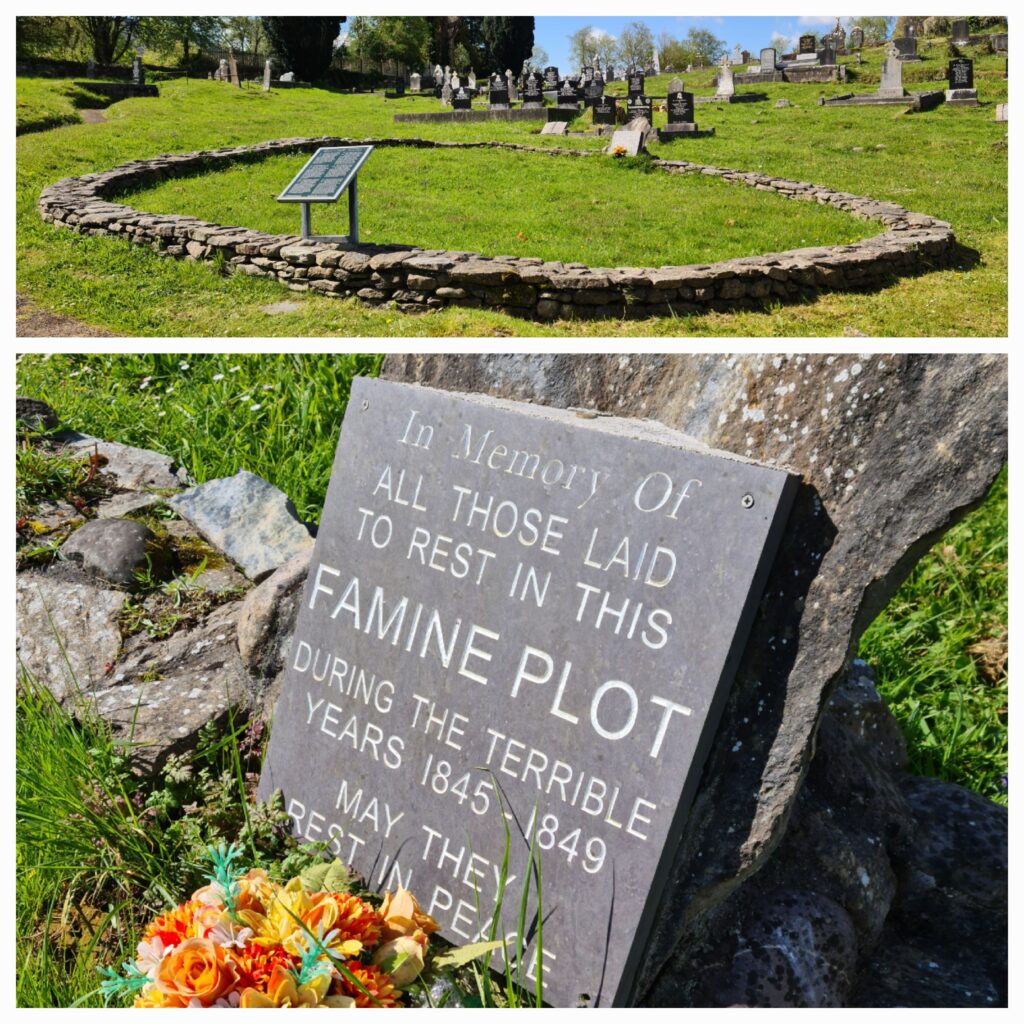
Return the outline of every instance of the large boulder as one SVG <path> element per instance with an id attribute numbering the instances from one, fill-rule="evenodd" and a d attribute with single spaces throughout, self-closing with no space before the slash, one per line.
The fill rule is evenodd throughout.
<path id="1" fill-rule="evenodd" d="M 829 698 L 849 667 L 861 635 L 930 544 L 982 499 L 1007 459 L 1007 360 L 999 355 L 888 355 L 702 356 L 628 355 L 390 356 L 382 375 L 441 388 L 658 420 L 711 446 L 799 472 L 803 479 L 685 829 L 671 864 L 672 883 L 665 892 L 638 978 L 636 997 L 651 1004 L 674 1005 L 714 1002 L 699 981 L 724 919 L 739 902 L 776 908 L 792 900 L 791 934 L 820 934 L 805 947 L 800 984 L 734 988 L 732 1002 L 830 1005 L 850 998 L 856 965 L 877 944 L 895 897 L 900 844 L 910 832 L 904 798 L 889 785 L 871 796 L 879 810 L 892 816 L 894 831 L 883 859 L 865 834 L 851 836 L 842 868 L 827 876 L 816 923 L 804 891 L 781 879 L 775 892 L 755 884 L 782 841 L 794 813 Z M 808 861 L 827 859 L 829 832 L 823 819 L 814 834 Z"/>

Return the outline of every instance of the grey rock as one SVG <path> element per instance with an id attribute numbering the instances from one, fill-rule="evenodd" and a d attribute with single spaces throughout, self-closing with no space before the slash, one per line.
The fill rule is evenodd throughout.
<path id="1" fill-rule="evenodd" d="M 775 108 L 780 109 L 792 107 L 792 103 L 788 100 L 783 98 L 776 101 Z"/>
<path id="2" fill-rule="evenodd" d="M 175 466 L 174 460 L 168 456 L 131 446 L 102 440 L 75 432 L 69 432 L 60 438 L 68 451 L 86 454 L 97 453 L 107 459 L 102 471 L 115 477 L 118 486 L 125 490 L 179 490 L 187 481 L 187 473 Z"/>
<path id="3" fill-rule="evenodd" d="M 205 569 L 196 576 L 193 581 L 194 586 L 210 594 L 223 594 L 229 591 L 246 592 L 252 587 L 251 582 L 230 565 L 224 565 L 213 568 Z"/>
<path id="4" fill-rule="evenodd" d="M 16 646 L 18 663 L 40 684 L 48 688 L 60 702 L 100 685 L 117 656 L 122 642 L 118 622 L 124 599 L 124 593 L 79 584 L 59 583 L 37 575 L 24 574 L 18 578 L 16 585 Z"/>
<path id="5" fill-rule="evenodd" d="M 168 504 L 195 527 L 206 540 L 219 549 L 252 580 L 259 581 L 296 554 L 312 549 L 313 541 L 308 530 L 299 520 L 292 502 L 278 489 L 255 474 L 242 470 L 233 477 L 212 480 L 169 499 Z"/>
<path id="6" fill-rule="evenodd" d="M 171 562 L 169 553 L 146 524 L 124 519 L 98 519 L 84 524 L 65 541 L 60 550 L 62 558 L 78 563 L 84 571 L 109 583 L 131 590 L 139 589 L 136 573 L 150 571 L 155 579 L 162 579 L 167 575 Z"/>
<path id="7" fill-rule="evenodd" d="M 99 518 L 120 518 L 152 507 L 163 500 L 159 495 L 141 492 L 129 492 L 117 494 L 108 499 L 99 502 L 96 508 L 96 513 Z"/>
<path id="8" fill-rule="evenodd" d="M 108 685 L 92 693 L 98 713 L 112 726 L 115 738 L 131 744 L 133 770 L 145 775 L 157 772 L 170 754 L 194 749 L 199 730 L 209 721 L 223 722 L 232 708 L 247 709 L 251 703 L 248 679 L 237 652 L 236 637 L 238 601 L 215 609 L 202 624 L 188 631 L 177 632 L 164 640 L 154 640 L 142 633 L 129 638 L 112 674 L 107 675 Z"/>
<path id="9" fill-rule="evenodd" d="M 53 409 L 45 401 L 26 397 L 16 396 L 16 420 L 20 432 L 36 433 L 56 429 L 59 424 L 59 418 Z"/>
<path id="10" fill-rule="evenodd" d="M 733 894 L 738 903 L 772 895 L 761 888 L 794 812 L 829 697 L 842 678 L 862 633 L 929 546 L 982 498 L 1007 458 L 1007 366 L 1005 357 L 985 355 L 769 356 L 409 356 L 388 357 L 384 377 L 509 398 L 657 419 L 718 449 L 796 470 L 804 480 L 703 773 L 703 781 L 669 870 L 672 875 L 643 964 L 637 995 L 652 1005 L 685 1005 L 692 1001 L 708 933 Z M 876 888 L 848 909 L 866 945 L 894 902 L 893 886 L 904 827 L 893 835 L 889 874 L 880 867 Z M 874 856 L 864 835 L 851 838 L 850 866 Z M 841 898 L 851 875 L 839 872 L 825 880 Z M 888 790 L 877 798 L 899 818 L 900 798 Z"/>
<path id="11" fill-rule="evenodd" d="M 276 676 L 281 670 L 287 658 L 305 581 L 308 574 L 312 549 L 298 553 L 250 592 L 241 606 L 238 627 L 238 647 L 243 662 L 252 674 L 266 678 Z M 269 714 L 276 702 L 271 694 L 264 702 Z"/>

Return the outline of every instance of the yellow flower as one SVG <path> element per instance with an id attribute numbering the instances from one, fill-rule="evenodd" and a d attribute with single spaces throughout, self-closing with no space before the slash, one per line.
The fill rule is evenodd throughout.
<path id="1" fill-rule="evenodd" d="M 349 997 L 334 997 L 326 996 L 332 981 L 330 974 L 319 975 L 308 983 L 300 986 L 296 984 L 295 978 L 292 972 L 280 966 L 275 966 L 268 982 L 266 995 L 253 988 L 248 988 L 243 991 L 240 1002 L 240 1008 L 289 1008 L 328 1006 L 355 1006 L 355 1000 Z"/>
<path id="2" fill-rule="evenodd" d="M 393 984 L 399 988 L 404 988 L 414 982 L 424 968 L 424 945 L 427 939 L 424 934 L 423 943 L 411 936 L 401 936 L 386 943 L 377 950 L 371 961 L 373 965 L 382 969 L 389 975 Z"/>
<path id="3" fill-rule="evenodd" d="M 403 936 L 418 938 L 421 933 L 424 938 L 438 929 L 438 924 L 432 917 L 421 909 L 412 893 L 400 886 L 394 894 L 386 893 L 379 912 L 384 921 L 384 939 L 391 940 Z"/>

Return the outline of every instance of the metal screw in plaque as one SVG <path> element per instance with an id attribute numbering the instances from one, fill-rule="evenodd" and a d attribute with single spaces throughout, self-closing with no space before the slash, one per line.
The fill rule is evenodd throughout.
<path id="1" fill-rule="evenodd" d="M 296 202 L 301 204 L 301 236 L 306 239 L 353 244 L 359 243 L 359 227 L 357 177 L 359 171 L 374 149 L 372 145 L 342 147 L 323 147 L 318 149 L 278 197 L 278 202 Z M 311 203 L 336 203 L 347 188 L 348 194 L 349 218 L 349 234 L 345 236 L 313 236 L 311 222 Z"/>

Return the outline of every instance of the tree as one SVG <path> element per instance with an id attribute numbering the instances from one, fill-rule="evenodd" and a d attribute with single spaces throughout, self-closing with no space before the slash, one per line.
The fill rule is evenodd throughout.
<path id="1" fill-rule="evenodd" d="M 628 69 L 646 67 L 651 59 L 654 47 L 654 40 L 650 28 L 643 22 L 633 21 L 622 32 L 618 40 L 616 51 L 616 58 Z"/>
<path id="2" fill-rule="evenodd" d="M 518 73 L 524 61 L 528 60 L 533 49 L 534 37 L 534 17 L 523 17 L 486 16 L 481 19 L 480 29 L 486 48 L 487 68 L 492 66 L 498 70 L 510 69 Z"/>
<path id="3" fill-rule="evenodd" d="M 605 67 L 616 58 L 617 40 L 602 29 L 587 24 L 568 37 L 570 46 L 570 63 L 576 67 L 586 66 L 599 59 Z"/>
<path id="4" fill-rule="evenodd" d="M 880 16 L 862 16 L 850 18 L 847 27 L 848 32 L 854 28 L 861 28 L 864 34 L 865 45 L 869 46 L 881 44 L 889 38 L 894 19 L 890 17 Z"/>
<path id="5" fill-rule="evenodd" d="M 793 40 L 779 34 L 774 34 L 770 42 L 770 47 L 776 50 L 777 56 L 781 55 L 788 52 L 793 44 Z"/>
<path id="6" fill-rule="evenodd" d="M 320 16 L 294 17 L 264 16 L 262 20 L 276 62 L 284 69 L 292 71 L 298 79 L 309 82 L 316 82 L 325 75 L 332 61 L 335 41 L 339 34 L 341 23 L 346 19 L 338 16 Z"/>
<path id="7" fill-rule="evenodd" d="M 231 16 L 223 19 L 224 25 L 223 42 L 239 53 L 262 55 L 267 52 L 268 42 L 266 31 L 261 18 L 252 16 Z"/>
<path id="8" fill-rule="evenodd" d="M 84 40 L 75 18 L 69 17 L 35 16 L 17 16 L 16 21 L 16 53 L 19 58 L 45 58 L 63 60 L 71 60 L 80 58 Z"/>
<path id="9" fill-rule="evenodd" d="M 371 61 L 383 72 L 386 61 L 405 68 L 422 66 L 427 62 L 431 31 L 428 19 L 421 17 L 377 17 L 357 16 L 351 20 L 348 36 L 348 49 L 362 61 Z"/>
<path id="10" fill-rule="evenodd" d="M 696 60 L 691 62 L 709 66 L 718 63 L 726 49 L 726 42 L 716 37 L 709 30 L 694 27 L 689 29 L 685 41 L 685 46 L 692 51 Z"/>
<path id="11" fill-rule="evenodd" d="M 222 19 L 215 16 L 155 16 L 142 19 L 137 35 L 147 46 L 175 56 L 181 53 L 181 63 L 186 67 L 190 62 L 194 50 L 211 49 L 220 44 L 223 33 Z"/>
<path id="12" fill-rule="evenodd" d="M 141 19 L 136 16 L 101 17 L 97 16 L 77 16 L 74 20 L 90 46 L 92 58 L 99 64 L 115 64 L 121 60 L 133 43 Z"/>
<path id="13" fill-rule="evenodd" d="M 547 51 L 538 45 L 534 45 L 529 60 L 529 65 L 532 71 L 541 71 L 550 64 L 550 57 Z"/>
<path id="14" fill-rule="evenodd" d="M 429 53 L 429 62 L 464 70 L 467 66 L 474 68 L 482 68 L 486 66 L 486 45 L 483 40 L 481 30 L 482 18 L 465 16 L 436 16 L 426 18 L 431 27 L 432 35 Z"/>

